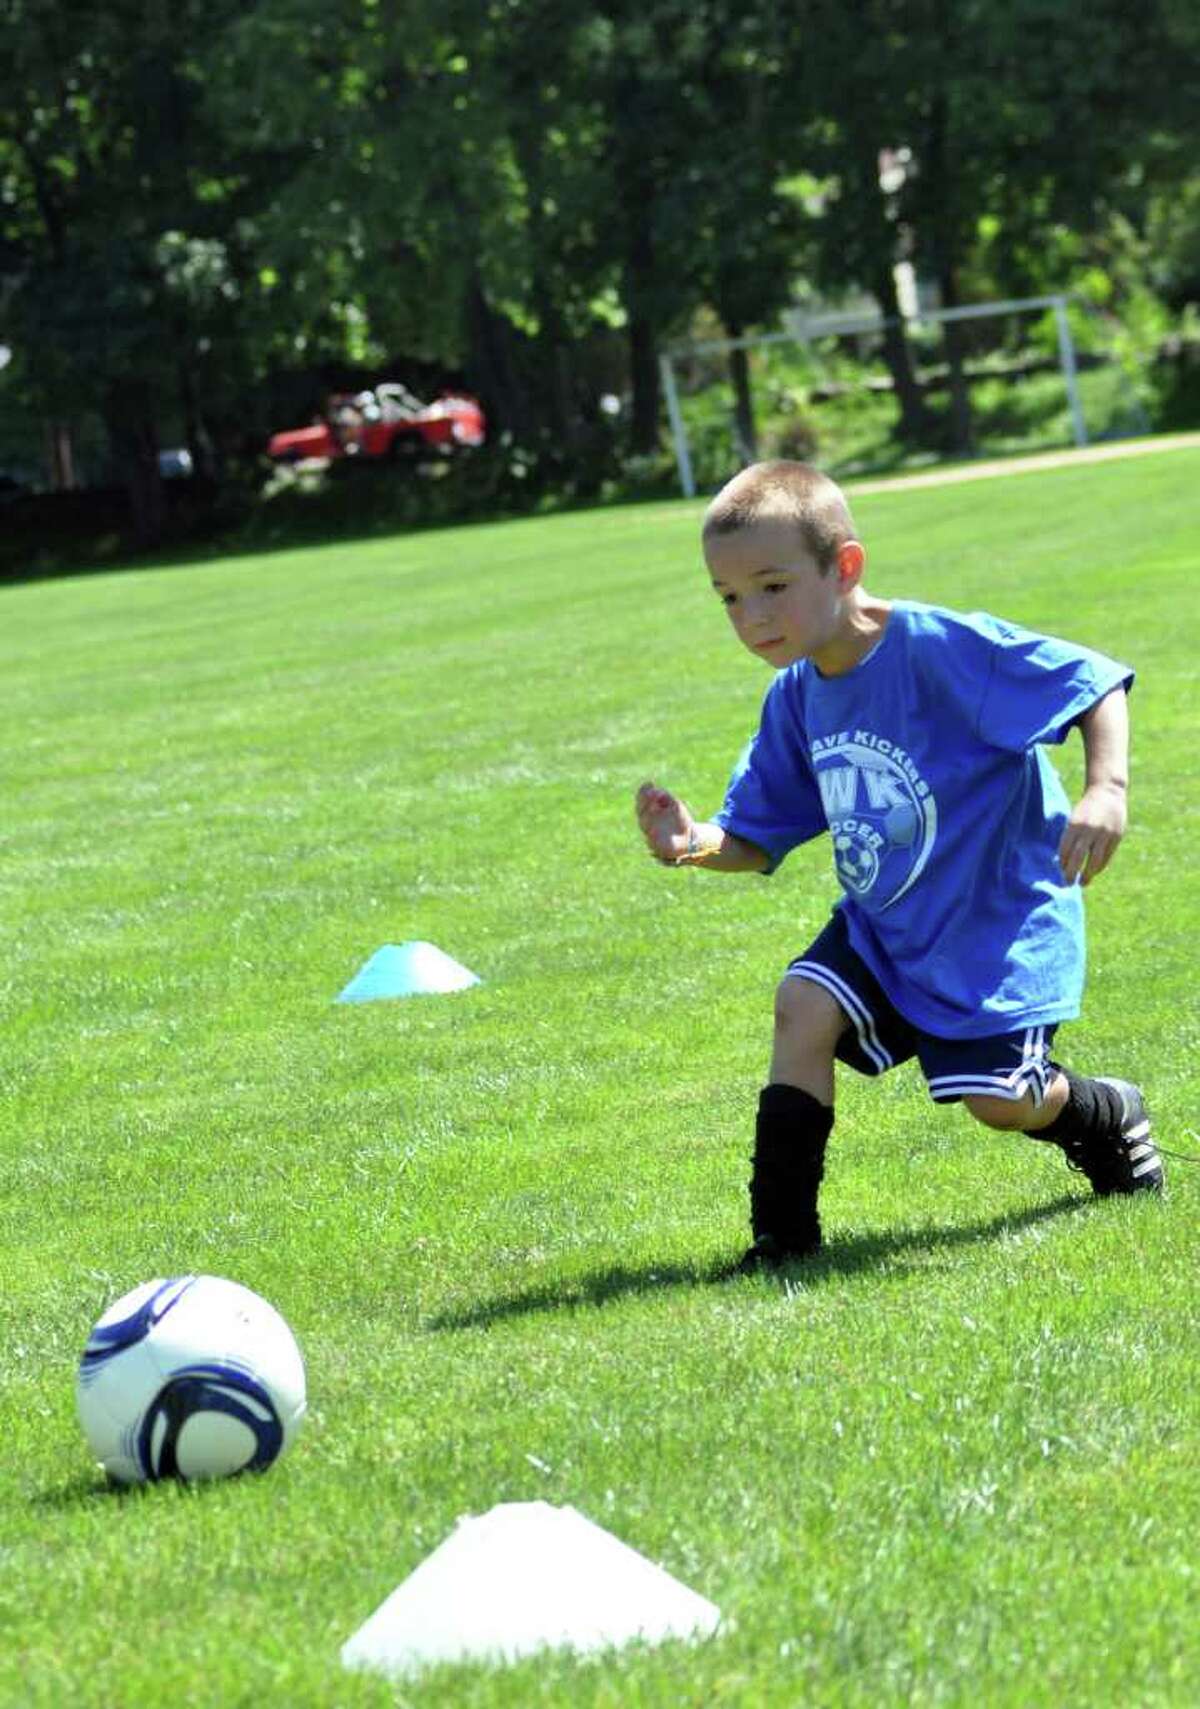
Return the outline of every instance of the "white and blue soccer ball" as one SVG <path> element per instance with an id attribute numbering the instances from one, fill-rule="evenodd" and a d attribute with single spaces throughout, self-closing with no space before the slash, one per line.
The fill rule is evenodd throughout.
<path id="1" fill-rule="evenodd" d="M 217 1478 L 270 1467 L 293 1442 L 306 1410 L 305 1370 L 299 1349 L 287 1322 L 265 1299 L 238 1283 L 206 1274 L 148 1281 L 118 1299 L 96 1323 L 81 1357 L 77 1385 L 78 1413 L 89 1447 L 111 1478 L 126 1485 L 173 1477 L 189 1480 Z"/>

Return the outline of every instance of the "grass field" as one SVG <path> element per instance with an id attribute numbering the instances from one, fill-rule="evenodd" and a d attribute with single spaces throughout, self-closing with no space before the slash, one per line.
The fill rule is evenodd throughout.
<path id="1" fill-rule="evenodd" d="M 1200 1169 L 1172 1160 L 1166 1201 L 1097 1202 L 1055 1153 L 931 1107 L 916 1072 L 842 1082 L 824 1200 L 828 1252 L 792 1281 L 717 1279 L 744 1243 L 750 1112 L 764 1075 L 775 979 L 825 916 L 834 888 L 825 846 L 802 849 L 771 882 L 659 870 L 638 849 L 631 792 L 649 774 L 711 811 L 757 710 L 767 675 L 736 646 L 698 567 L 695 505 L 630 508 L 205 564 L 32 584 L 0 591 L 4 740 L 0 905 L 4 942 L 0 1138 L 0 1705 L 14 1706 L 301 1705 L 1188 1705 L 1200 1696 L 1200 1305 L 1196 1293 Z M 1184 452 L 859 501 L 875 590 L 996 612 L 1106 648 L 1136 665 L 1133 821 L 1124 849 L 1090 896 L 1091 961 L 1088 1012 L 1059 1042 L 1075 1066 L 1141 1080 L 1166 1147 L 1196 1153 L 1199 720 L 1194 616 L 1200 454 Z M 721 1606 L 727 1628 L 705 1645 L 442 1671 L 403 1688 L 340 1670 L 338 1647 L 466 1513 L 532 1498 L 573 1505 Z M 266 1294 L 292 1322 L 307 1356 L 312 1414 L 293 1454 L 262 1479 L 111 1494 L 93 1469 L 74 1419 L 74 1364 L 97 1312 L 137 1280 L 190 1270 L 230 1275 Z M 483 985 L 453 996 L 347 1006 L 332 999 L 376 947 L 428 938 L 481 974 Z"/>

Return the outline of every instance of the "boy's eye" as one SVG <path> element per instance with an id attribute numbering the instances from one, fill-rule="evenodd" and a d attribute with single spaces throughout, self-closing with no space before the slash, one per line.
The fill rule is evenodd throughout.
<path id="1" fill-rule="evenodd" d="M 786 589 L 787 584 L 781 581 L 777 581 L 764 584 L 764 591 L 771 593 L 779 593 Z"/>
<path id="2" fill-rule="evenodd" d="M 736 603 L 737 594 L 730 592 L 720 594 L 721 603 L 726 607 L 731 607 Z"/>

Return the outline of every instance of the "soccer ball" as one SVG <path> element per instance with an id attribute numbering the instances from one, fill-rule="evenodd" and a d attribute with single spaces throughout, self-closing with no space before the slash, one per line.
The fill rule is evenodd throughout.
<path id="1" fill-rule="evenodd" d="M 248 1469 L 265 1470 L 292 1444 L 307 1407 L 304 1366 L 292 1332 L 277 1310 L 249 1289 L 221 1277 L 188 1275 L 146 1282 L 118 1299 L 96 1323 L 82 1355 L 77 1379 L 77 1412 L 90 1448 L 111 1478 L 126 1485 L 176 1476 L 186 1480 L 229 1476 Z"/>

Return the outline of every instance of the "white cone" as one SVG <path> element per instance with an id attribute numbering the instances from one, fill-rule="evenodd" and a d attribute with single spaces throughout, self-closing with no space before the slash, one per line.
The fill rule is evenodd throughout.
<path id="1" fill-rule="evenodd" d="M 653 1643 L 671 1637 L 698 1637 L 715 1631 L 721 1612 L 652 1562 L 569 1507 L 533 1502 L 500 1504 L 481 1517 L 469 1517 L 403 1582 L 345 1644 L 340 1655 L 345 1666 L 375 1668 L 399 1677 L 434 1663 L 470 1659 L 513 1660 L 544 1648 L 564 1646 L 582 1654 L 639 1638 Z"/>

